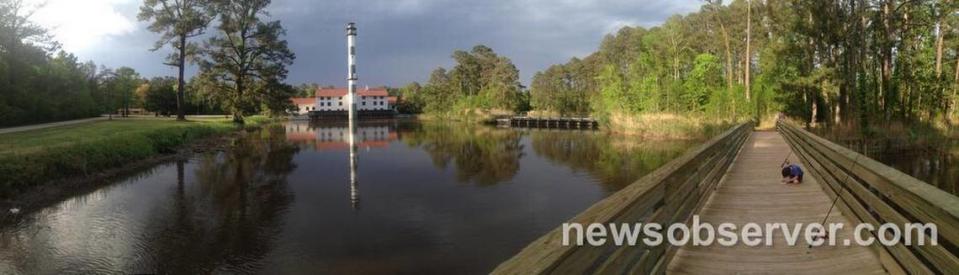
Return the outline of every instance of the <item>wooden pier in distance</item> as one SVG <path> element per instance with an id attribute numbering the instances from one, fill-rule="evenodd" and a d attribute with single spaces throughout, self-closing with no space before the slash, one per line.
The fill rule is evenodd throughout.
<path id="1" fill-rule="evenodd" d="M 571 129 L 597 129 L 599 124 L 598 121 L 592 118 L 568 117 L 513 117 L 511 118 L 505 118 L 497 119 L 497 124 L 503 126 L 529 128 L 548 128 Z"/>

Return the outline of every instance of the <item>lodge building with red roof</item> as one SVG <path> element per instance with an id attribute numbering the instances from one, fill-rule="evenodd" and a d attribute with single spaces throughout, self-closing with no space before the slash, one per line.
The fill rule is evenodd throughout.
<path id="1" fill-rule="evenodd" d="M 347 100 L 348 92 L 348 88 L 319 88 L 315 93 L 314 98 L 293 98 L 292 101 L 297 107 L 296 114 L 303 115 L 307 114 L 312 111 L 317 112 L 339 112 L 348 110 Z M 385 111 L 392 110 L 396 101 L 396 97 L 391 97 L 385 88 L 371 88 L 367 87 L 363 89 L 356 90 L 357 107 L 357 111 Z"/>

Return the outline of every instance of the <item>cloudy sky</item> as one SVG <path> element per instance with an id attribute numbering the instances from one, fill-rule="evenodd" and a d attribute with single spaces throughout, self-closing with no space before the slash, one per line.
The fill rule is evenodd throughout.
<path id="1" fill-rule="evenodd" d="M 295 84 L 313 82 L 342 86 L 346 75 L 346 48 L 343 28 L 346 22 L 355 21 L 358 26 L 358 70 L 361 84 L 373 86 L 386 85 L 399 86 L 412 81 L 424 82 L 432 70 L 439 66 L 449 67 L 452 63 L 450 56 L 455 49 L 468 49 L 477 44 L 483 44 L 512 59 L 521 72 L 521 80 L 527 84 L 535 72 L 575 56 L 581 57 L 595 50 L 603 36 L 625 25 L 653 26 L 659 24 L 672 14 L 696 11 L 702 2 L 697 0 L 360 0 L 274 0 L 269 10 L 272 20 L 281 20 L 288 32 L 286 37 L 297 56 L 287 82 Z M 174 75 L 174 69 L 161 64 L 169 49 L 152 52 L 148 51 L 159 36 L 146 30 L 145 23 L 135 20 L 141 0 L 35 0 L 48 3 L 32 18 L 51 29 L 66 50 L 74 53 L 81 58 L 111 67 L 130 66 L 146 76 Z"/>

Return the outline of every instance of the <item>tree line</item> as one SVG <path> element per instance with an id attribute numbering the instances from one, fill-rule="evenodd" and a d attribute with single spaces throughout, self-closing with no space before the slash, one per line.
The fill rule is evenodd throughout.
<path id="1" fill-rule="evenodd" d="M 456 63 L 450 70 L 440 67 L 431 72 L 428 82 L 424 85 L 413 82 L 393 92 L 401 98 L 397 108 L 400 112 L 451 115 L 468 115 L 478 113 L 510 113 L 527 108 L 528 99 L 523 87 L 519 80 L 519 71 L 509 58 L 499 55 L 492 49 L 484 45 L 476 45 L 469 51 L 458 50 L 451 54 Z"/>
<path id="2" fill-rule="evenodd" d="M 207 96 L 232 114 L 234 122 L 243 123 L 245 115 L 262 111 L 273 114 L 286 112 L 291 106 L 289 98 L 297 93 L 295 88 L 283 82 L 288 74 L 287 66 L 292 65 L 295 56 L 283 38 L 285 30 L 279 21 L 267 21 L 266 8 L 271 4 L 271 0 L 145 0 L 138 15 L 138 20 L 150 22 L 149 30 L 162 35 L 152 50 L 158 50 L 168 46 L 173 50 L 165 63 L 178 69 L 176 98 L 178 120 L 184 120 L 184 91 L 187 87 L 184 72 L 189 59 L 199 64 L 200 72 L 196 81 L 196 91 Z M 211 37 L 200 45 L 193 39 L 206 33 L 207 29 L 215 23 L 214 30 Z"/>
<path id="3" fill-rule="evenodd" d="M 760 118 L 781 111 L 811 123 L 867 125 L 871 122 L 895 120 L 910 121 L 931 121 L 956 117 L 959 98 L 959 20 L 956 1 L 936 0 L 905 1 L 889 0 L 783 0 L 753 1 L 738 0 L 725 4 L 721 1 L 707 1 L 698 12 L 672 16 L 661 25 L 649 28 L 627 27 L 605 37 L 597 51 L 583 58 L 572 58 L 568 63 L 555 65 L 535 74 L 531 83 L 530 102 L 533 109 L 569 114 L 607 115 L 611 113 L 641 114 L 661 112 L 718 116 L 728 118 Z"/>
<path id="4" fill-rule="evenodd" d="M 109 68 L 91 62 L 80 62 L 77 57 L 62 50 L 46 29 L 32 21 L 30 16 L 41 7 L 22 0 L 0 0 L 0 126 L 12 126 L 95 116 L 105 113 L 129 114 L 130 109 L 140 108 L 166 115 L 175 115 L 182 120 L 186 114 L 231 113 L 235 122 L 242 123 L 245 115 L 260 113 L 280 114 L 292 107 L 289 98 L 298 92 L 293 86 L 283 83 L 287 75 L 287 68 L 296 59 L 283 38 L 285 31 L 279 21 L 268 21 L 266 10 L 271 0 L 145 0 L 137 17 L 150 24 L 148 29 L 161 35 L 152 50 L 170 49 L 171 53 L 163 64 L 177 67 L 177 77 L 156 77 L 148 80 L 130 67 Z M 187 80 L 184 71 L 191 64 L 199 65 L 199 75 Z"/>

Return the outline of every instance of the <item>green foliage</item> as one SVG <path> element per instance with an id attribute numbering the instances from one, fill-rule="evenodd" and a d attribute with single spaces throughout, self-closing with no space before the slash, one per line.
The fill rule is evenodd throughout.
<path id="1" fill-rule="evenodd" d="M 142 99 L 136 94 L 136 90 L 144 81 L 134 69 L 127 67 L 121 67 L 114 70 L 104 68 L 100 73 L 100 87 L 103 92 L 112 102 L 111 106 L 120 109 L 119 113 L 124 116 L 128 116 L 131 108 L 141 107 L 143 104 Z M 111 113 L 117 112 L 117 110 L 110 110 L 106 110 Z"/>
<path id="2" fill-rule="evenodd" d="M 162 35 L 155 45 L 154 50 L 169 44 L 176 51 L 169 56 L 167 64 L 178 67 L 179 73 L 176 88 L 177 92 L 173 102 L 177 105 L 178 117 L 194 108 L 197 113 L 203 111 L 220 111 L 227 109 L 234 114 L 234 121 L 242 123 L 246 114 L 262 112 L 271 115 L 283 114 L 293 105 L 288 99 L 294 96 L 312 97 L 318 85 L 304 85 L 297 88 L 281 83 L 287 73 L 286 66 L 290 65 L 295 56 L 287 47 L 287 42 L 280 38 L 286 33 L 278 21 L 266 22 L 260 19 L 271 2 L 266 0 L 224 1 L 214 0 L 146 0 L 141 8 L 139 16 L 140 21 L 151 21 L 149 29 Z M 201 74 L 187 85 L 183 73 L 187 57 L 196 57 L 200 55 L 204 57 L 200 60 Z M 215 18 L 219 19 L 218 32 L 201 48 L 189 39 L 203 34 L 208 24 Z M 154 93 L 154 99 L 163 100 L 151 105 L 167 114 L 169 98 L 164 94 Z M 183 96 L 187 88 L 196 92 L 190 97 Z"/>
<path id="3" fill-rule="evenodd" d="M 269 81 L 271 82 L 262 83 L 257 89 L 256 95 L 258 96 L 258 100 L 261 104 L 260 108 L 263 113 L 272 117 L 282 116 L 296 109 L 296 107 L 290 99 L 298 93 L 297 89 L 291 85 L 277 82 L 278 81 Z"/>
<path id="4" fill-rule="evenodd" d="M 693 68 L 689 74 L 684 84 L 685 92 L 681 98 L 685 106 L 686 110 L 697 111 L 705 111 L 706 105 L 712 101 L 714 108 L 723 104 L 718 101 L 727 99 L 726 92 L 722 91 L 723 83 L 721 76 L 721 66 L 719 63 L 718 58 L 710 54 L 701 54 L 696 57 Z"/>
<path id="5" fill-rule="evenodd" d="M 604 117 L 610 112 L 622 111 L 626 110 L 627 97 L 625 83 L 622 75 L 614 65 L 607 65 L 599 76 L 598 81 L 601 88 L 599 99 L 594 104 L 594 111 Z"/>
<path id="6" fill-rule="evenodd" d="M 429 82 L 418 91 L 423 96 L 413 95 L 406 96 L 414 101 L 414 111 L 418 110 L 433 114 L 450 114 L 459 115 L 470 114 L 476 111 L 502 111 L 513 112 L 525 108 L 524 97 L 519 79 L 519 71 L 508 58 L 499 56 L 491 49 L 482 45 L 477 45 L 470 52 L 460 51 L 455 51 L 451 57 L 458 63 L 449 71 L 443 68 L 438 68 L 432 72 Z"/>
<path id="7" fill-rule="evenodd" d="M 171 77 L 158 77 L 152 79 L 146 86 L 146 91 L 144 97 L 144 106 L 146 110 L 153 112 L 159 113 L 160 115 L 167 116 L 174 114 L 177 110 L 176 86 L 177 80 Z"/>
<path id="8" fill-rule="evenodd" d="M 261 18 L 271 1 L 267 0 L 240 0 L 238 1 L 213 1 L 212 9 L 219 17 L 218 34 L 208 40 L 204 53 L 205 58 L 200 61 L 202 83 L 206 84 L 207 90 L 233 113 L 234 122 L 244 123 L 244 116 L 260 107 L 257 100 L 272 96 L 263 92 L 279 90 L 271 89 L 264 89 L 264 87 L 276 87 L 275 83 L 279 83 L 286 78 L 288 72 L 286 67 L 292 64 L 295 56 L 282 38 L 286 33 L 279 21 L 265 21 Z"/>
<path id="9" fill-rule="evenodd" d="M 399 113 L 412 114 L 422 113 L 427 100 L 426 96 L 424 93 L 424 89 L 418 82 L 413 82 L 399 89 L 397 96 L 398 98 L 396 109 Z"/>
<path id="10" fill-rule="evenodd" d="M 17 52 L 27 51 L 31 53 L 27 56 L 8 52 L 0 52 L 0 96 L 0 127 L 12 126 L 95 116 L 108 109 L 103 106 L 109 106 L 108 99 L 98 85 L 94 66 L 78 63 L 75 56 L 62 52 L 52 57 L 48 56 L 39 48 L 29 45 L 21 45 Z"/>
<path id="11" fill-rule="evenodd" d="M 203 34 L 208 24 L 215 16 L 216 11 L 211 5 L 216 1 L 208 0 L 145 0 L 138 15 L 139 21 L 150 21 L 149 30 L 153 32 L 161 34 L 161 38 L 156 42 L 153 50 L 157 50 L 168 44 L 175 50 L 168 56 L 166 64 L 177 67 L 178 71 L 177 94 L 177 111 L 178 119 L 183 120 L 185 113 L 185 78 L 184 73 L 188 57 L 195 57 L 198 52 L 197 45 L 189 40 L 189 39 Z"/>
<path id="12" fill-rule="evenodd" d="M 663 25 L 650 28 L 625 27 L 603 39 L 598 51 L 583 58 L 552 66 L 535 74 L 531 83 L 531 104 L 534 109 L 564 114 L 581 113 L 581 106 L 590 106 L 592 115 L 601 117 L 617 112 L 633 115 L 656 113 L 704 114 L 721 119 L 753 118 L 758 120 L 782 112 L 807 121 L 829 124 L 850 124 L 868 125 L 870 121 L 924 121 L 958 114 L 959 90 L 959 35 L 959 2 L 938 0 L 908 1 L 798 1 L 750 1 L 736 0 L 725 4 L 721 1 L 707 1 L 699 12 L 670 17 Z M 746 26 L 750 19 L 751 33 L 747 52 Z"/>

